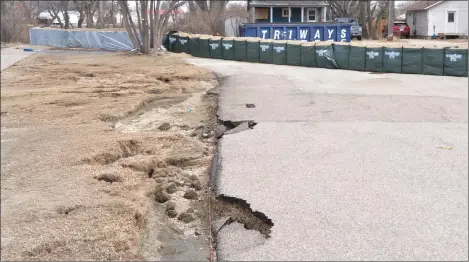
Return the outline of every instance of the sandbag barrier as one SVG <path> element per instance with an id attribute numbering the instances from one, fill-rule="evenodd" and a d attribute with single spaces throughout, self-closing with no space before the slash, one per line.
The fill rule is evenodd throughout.
<path id="1" fill-rule="evenodd" d="M 168 51 L 173 52 L 190 54 L 196 57 L 200 57 L 273 64 L 324 68 L 374 72 L 456 76 L 468 77 L 468 49 L 454 48 L 444 48 L 440 49 L 430 48 L 422 48 L 389 46 L 358 46 L 345 43 L 317 42 L 306 42 L 236 37 L 223 38 L 219 36 L 193 35 L 182 33 L 173 33 L 168 35 L 167 40 L 164 44 Z"/>

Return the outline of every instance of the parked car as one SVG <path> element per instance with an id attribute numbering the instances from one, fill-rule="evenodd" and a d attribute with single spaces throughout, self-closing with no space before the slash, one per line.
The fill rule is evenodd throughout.
<path id="1" fill-rule="evenodd" d="M 356 19 L 352 18 L 335 18 L 334 21 L 339 23 L 343 23 L 352 24 L 351 29 L 351 38 L 357 37 L 356 38 L 359 40 L 361 40 L 362 36 L 362 25 L 358 23 L 358 22 Z"/>
<path id="2" fill-rule="evenodd" d="M 393 27 L 393 35 L 395 36 L 409 38 L 410 36 L 411 31 L 410 28 L 406 22 L 402 21 L 395 21 Z M 386 24 L 383 28 L 383 32 L 382 32 L 384 37 L 387 37 L 388 31 L 387 26 Z"/>

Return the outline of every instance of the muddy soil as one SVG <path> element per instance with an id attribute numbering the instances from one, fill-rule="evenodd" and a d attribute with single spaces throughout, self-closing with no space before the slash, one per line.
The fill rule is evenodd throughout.
<path id="1" fill-rule="evenodd" d="M 52 54 L 37 54 L 2 72 L 1 105 L 2 130 L 1 157 L 1 211 L 2 215 L 1 260 L 208 260 L 210 231 L 207 223 L 207 200 L 211 195 L 207 185 L 215 140 L 213 133 L 216 123 L 216 97 L 205 93 L 217 84 L 213 74 L 184 62 L 184 55 L 168 54 L 161 56 L 145 56 L 117 54 Z"/>

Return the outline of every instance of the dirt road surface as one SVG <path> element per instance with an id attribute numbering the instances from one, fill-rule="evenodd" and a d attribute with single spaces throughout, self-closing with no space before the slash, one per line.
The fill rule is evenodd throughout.
<path id="1" fill-rule="evenodd" d="M 204 222 L 207 173 L 213 149 L 213 138 L 204 138 L 201 134 L 213 124 L 215 101 L 205 93 L 215 86 L 216 81 L 208 71 L 186 64 L 180 55 L 171 54 L 150 57 L 121 54 L 40 54 L 28 58 L 2 71 L 1 106 L 1 260 L 138 260 L 142 259 L 185 260 L 206 260 L 209 254 Z"/>

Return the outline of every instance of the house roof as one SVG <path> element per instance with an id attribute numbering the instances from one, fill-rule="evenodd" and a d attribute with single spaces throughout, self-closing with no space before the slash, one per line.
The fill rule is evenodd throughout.
<path id="1" fill-rule="evenodd" d="M 440 3 L 444 1 L 417 1 L 417 2 L 411 5 L 406 8 L 406 11 L 413 11 L 426 10 L 430 8 L 435 5 Z"/>
<path id="2" fill-rule="evenodd" d="M 303 0 L 305 1 L 295 0 L 254 0 L 249 4 L 252 6 L 262 7 L 279 6 L 289 6 L 293 7 L 310 6 L 329 6 L 329 4 L 325 1 L 309 1 Z"/>

